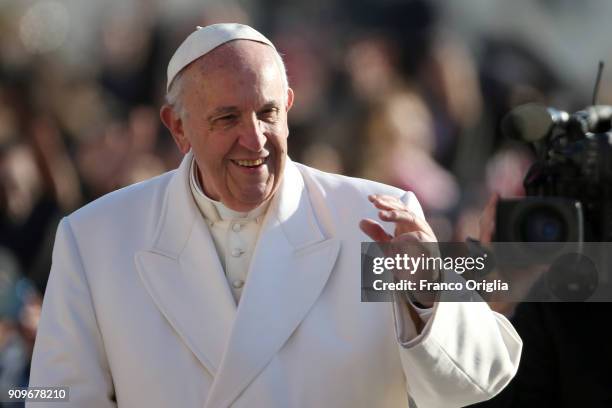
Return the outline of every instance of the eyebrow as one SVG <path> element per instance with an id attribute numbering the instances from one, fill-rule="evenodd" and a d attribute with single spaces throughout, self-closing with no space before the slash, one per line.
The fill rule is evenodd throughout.
<path id="1" fill-rule="evenodd" d="M 219 107 L 212 111 L 208 118 L 210 120 L 217 116 L 228 113 L 232 113 L 238 111 L 238 108 L 234 106 L 226 106 L 224 107 Z"/>
<path id="2" fill-rule="evenodd" d="M 208 120 L 211 121 L 218 116 L 229 113 L 233 113 L 239 110 L 237 106 L 222 106 L 224 107 L 219 107 L 213 110 L 208 117 Z M 278 103 L 274 101 L 269 101 L 263 105 L 260 109 L 261 111 L 272 108 L 279 108 Z"/>

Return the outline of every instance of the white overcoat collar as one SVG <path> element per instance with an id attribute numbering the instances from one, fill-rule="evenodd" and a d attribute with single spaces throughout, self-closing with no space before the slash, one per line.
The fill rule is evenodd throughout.
<path id="1" fill-rule="evenodd" d="M 136 253 L 136 261 L 142 281 L 159 309 L 186 344 L 214 378 L 207 400 L 206 407 L 229 406 L 264 368 L 273 356 L 279 351 L 321 293 L 335 262 L 339 248 L 339 240 L 325 236 L 299 170 L 289 159 L 286 164 L 283 181 L 266 214 L 254 252 L 239 306 L 237 310 L 207 226 L 197 209 L 189 190 L 188 174 L 192 157 L 188 154 L 169 183 L 159 224 L 150 247 Z"/>

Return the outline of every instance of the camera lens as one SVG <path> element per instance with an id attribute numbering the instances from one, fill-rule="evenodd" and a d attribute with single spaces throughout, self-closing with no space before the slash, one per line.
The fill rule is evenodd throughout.
<path id="1" fill-rule="evenodd" d="M 550 208 L 539 208 L 531 211 L 525 214 L 520 225 L 521 240 L 525 242 L 563 242 L 567 240 L 567 226 L 562 215 Z"/>

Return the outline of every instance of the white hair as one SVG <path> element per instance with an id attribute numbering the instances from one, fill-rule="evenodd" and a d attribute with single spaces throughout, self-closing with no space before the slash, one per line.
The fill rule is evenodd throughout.
<path id="1" fill-rule="evenodd" d="M 185 68 L 183 70 L 177 73 L 169 87 L 166 94 L 166 103 L 172 107 L 174 111 L 178 113 L 180 117 L 183 117 L 184 112 L 181 97 L 183 87 Z M 282 56 L 278 51 L 274 50 L 275 58 L 281 72 L 281 77 L 284 94 L 284 98 L 286 98 L 287 92 L 289 87 L 287 71 Z"/>

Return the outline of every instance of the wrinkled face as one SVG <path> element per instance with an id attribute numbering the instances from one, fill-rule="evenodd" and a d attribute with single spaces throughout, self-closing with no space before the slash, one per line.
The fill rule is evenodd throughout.
<path id="1" fill-rule="evenodd" d="M 270 198 L 276 191 L 280 184 L 287 155 L 287 138 L 288 134 L 287 115 L 293 100 L 293 91 L 284 88 L 280 68 L 275 58 L 275 51 L 269 46 L 251 41 L 239 40 L 224 44 L 187 67 L 183 75 L 181 98 L 183 110 L 182 115 L 172 112 L 173 121 L 168 119 L 169 114 L 162 109 L 162 120 L 169 127 L 180 150 L 185 153 L 191 148 L 198 166 L 203 189 L 210 198 L 220 201 L 228 207 L 237 211 L 248 211 L 255 208 Z"/>

